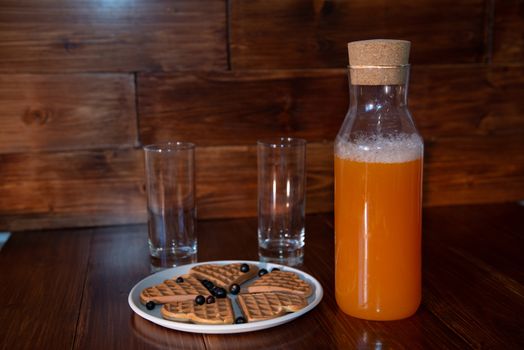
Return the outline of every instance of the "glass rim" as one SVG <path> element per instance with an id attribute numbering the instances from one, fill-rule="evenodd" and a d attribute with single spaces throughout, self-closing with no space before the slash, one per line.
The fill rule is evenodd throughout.
<path id="1" fill-rule="evenodd" d="M 174 152 L 188 150 L 193 150 L 195 147 L 195 143 L 176 141 L 170 141 L 166 142 L 162 142 L 143 146 L 143 150 L 146 152 L 154 152 L 158 153 L 167 152 Z"/>
<path id="2" fill-rule="evenodd" d="M 257 141 L 257 145 L 272 148 L 285 148 L 298 147 L 305 146 L 307 142 L 305 139 L 288 137 L 273 137 L 275 138 L 262 139 Z"/>

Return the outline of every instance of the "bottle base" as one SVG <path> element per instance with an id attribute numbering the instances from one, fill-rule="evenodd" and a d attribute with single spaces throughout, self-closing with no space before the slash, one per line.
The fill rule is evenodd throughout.
<path id="1" fill-rule="evenodd" d="M 352 317 L 364 320 L 373 321 L 394 321 L 401 320 L 409 318 L 414 315 L 416 311 L 404 314 L 394 315 L 382 315 L 376 314 L 378 315 L 361 314 L 349 312 L 344 312 L 346 311 L 342 310 L 344 313 Z"/>
<path id="2" fill-rule="evenodd" d="M 347 308 L 343 306 L 337 300 L 337 304 L 342 312 L 352 317 L 365 320 L 374 321 L 393 321 L 405 319 L 415 315 L 420 306 L 420 302 L 412 307 L 406 308 L 402 310 L 387 310 L 373 311 L 369 309 L 363 309 Z"/>

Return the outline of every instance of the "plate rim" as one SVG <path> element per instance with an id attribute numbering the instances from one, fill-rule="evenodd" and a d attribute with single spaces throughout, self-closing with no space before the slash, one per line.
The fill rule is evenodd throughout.
<path id="1" fill-rule="evenodd" d="M 166 269 L 145 277 L 134 285 L 128 295 L 128 303 L 131 309 L 139 316 L 151 322 L 163 327 L 176 330 L 193 333 L 208 334 L 229 334 L 249 332 L 275 327 L 291 321 L 309 312 L 319 304 L 323 297 L 323 288 L 319 281 L 311 275 L 299 269 L 280 264 L 249 260 L 214 260 L 194 263 Z M 223 265 L 231 263 L 243 263 L 254 264 L 261 268 L 279 268 L 284 271 L 291 271 L 297 273 L 302 278 L 313 284 L 314 288 L 314 292 L 308 299 L 312 298 L 306 307 L 296 312 L 287 314 L 279 317 L 263 321 L 251 322 L 243 324 L 211 325 L 204 325 L 172 321 L 148 313 L 140 303 L 135 303 L 134 296 L 138 299 L 140 291 L 137 288 L 144 288 L 141 285 L 149 280 L 172 271 L 174 272 L 181 269 L 188 270 L 192 267 L 203 264 L 216 264 Z"/>

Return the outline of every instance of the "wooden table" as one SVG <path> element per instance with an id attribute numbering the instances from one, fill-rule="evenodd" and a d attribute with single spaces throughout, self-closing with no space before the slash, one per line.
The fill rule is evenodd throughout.
<path id="1" fill-rule="evenodd" d="M 133 313 L 127 303 L 128 293 L 134 284 L 150 273 L 146 244 L 146 225 L 14 233 L 0 253 L 0 348 L 5 349 L 101 349 L 158 348 L 193 349 L 348 348 L 376 349 L 401 348 L 411 349 L 422 348 L 449 349 L 480 348 L 524 348 L 524 207 L 513 204 L 501 205 L 438 207 L 426 209 L 424 213 L 424 232 L 423 303 L 416 315 L 403 321 L 387 322 L 364 321 L 347 316 L 338 309 L 333 295 L 333 215 L 312 215 L 307 218 L 307 240 L 304 270 L 316 277 L 325 288 L 324 299 L 314 310 L 289 324 L 262 331 L 235 335 L 200 335 L 168 330 L 142 319 Z M 199 223 L 198 232 L 200 241 L 199 260 L 234 259 L 257 259 L 256 236 L 256 218 L 204 221 Z"/>

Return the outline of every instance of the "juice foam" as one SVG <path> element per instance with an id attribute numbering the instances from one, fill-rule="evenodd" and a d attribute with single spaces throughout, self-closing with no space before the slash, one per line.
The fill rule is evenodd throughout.
<path id="1" fill-rule="evenodd" d="M 359 162 L 370 163 L 402 163 L 412 161 L 421 158 L 423 147 L 422 139 L 417 134 L 402 134 L 394 136 L 377 136 L 357 138 L 350 142 L 337 139 L 335 143 L 335 155 L 340 158 Z"/>

